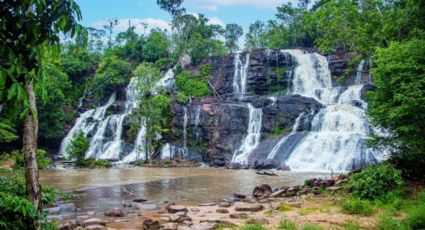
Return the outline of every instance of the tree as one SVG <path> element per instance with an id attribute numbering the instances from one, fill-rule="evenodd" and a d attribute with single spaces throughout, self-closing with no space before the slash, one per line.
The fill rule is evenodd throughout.
<path id="1" fill-rule="evenodd" d="M 181 5 L 183 2 L 183 0 L 157 0 L 157 4 L 159 5 L 161 9 L 165 10 L 170 13 L 170 15 L 174 18 L 182 15 L 186 12 L 185 8 L 182 8 Z"/>
<path id="2" fill-rule="evenodd" d="M 36 159 L 37 141 L 38 129 L 36 99 L 34 92 L 34 87 L 40 87 L 40 79 L 48 77 L 43 74 L 41 66 L 43 56 L 48 46 L 58 45 L 60 40 L 58 32 L 70 32 L 73 36 L 77 28 L 77 19 L 81 19 L 81 14 L 78 6 L 74 1 L 68 0 L 52 0 L 48 1 L 26 0 L 17 1 L 11 0 L 4 0 L 0 9 L 1 20 L 0 33 L 0 86 L 5 89 L 0 95 L 0 104 L 6 104 L 9 116 L 20 117 L 25 117 L 24 121 L 23 138 L 24 148 L 26 188 L 29 201 L 34 203 L 36 210 L 40 210 L 41 206 L 40 197 L 40 185 L 38 179 L 38 169 Z"/>
<path id="3" fill-rule="evenodd" d="M 107 46 L 108 48 L 112 48 L 113 44 L 113 30 L 115 26 L 119 23 L 117 19 L 111 19 L 107 20 L 107 22 L 109 24 L 103 25 L 103 27 L 107 32 L 108 30 L 108 39 Z"/>
<path id="4" fill-rule="evenodd" d="M 140 99 L 139 107 L 137 111 L 138 114 L 143 117 L 143 121 L 146 129 L 146 144 L 145 142 L 146 150 L 146 159 L 152 160 L 153 153 L 155 152 L 153 140 L 156 138 L 157 134 L 168 131 L 169 120 L 170 118 L 169 112 L 169 107 L 171 103 L 171 98 L 157 93 L 162 89 L 157 89 L 156 85 L 160 77 L 160 71 L 151 64 L 146 64 L 146 63 L 138 66 L 135 71 L 135 76 L 137 79 L 137 87 L 139 91 Z"/>
<path id="5" fill-rule="evenodd" d="M 225 38 L 225 43 L 227 48 L 232 52 L 236 51 L 238 48 L 238 47 L 237 43 L 239 38 L 243 35 L 243 31 L 242 27 L 237 24 L 233 23 L 231 24 L 227 24 L 225 30 L 224 34 Z"/>
<path id="6" fill-rule="evenodd" d="M 152 30 L 150 34 L 145 43 L 143 47 L 144 53 L 143 51 L 143 56 L 146 61 L 150 62 L 154 62 L 162 58 L 168 57 L 169 53 L 168 50 L 169 46 L 169 42 L 167 37 L 164 32 L 155 30 Z"/>
<path id="7" fill-rule="evenodd" d="M 425 46 L 425 40 L 415 40 L 404 43 L 395 42 L 390 44 L 389 48 L 379 48 L 373 61 L 376 66 L 371 70 L 375 79 L 376 90 L 372 92 L 368 95 L 369 103 L 369 113 L 374 124 L 387 130 L 386 135 L 374 137 L 376 142 L 391 150 L 393 155 L 392 159 L 403 171 L 405 176 L 412 178 L 425 178 L 422 172 L 425 165 L 425 121 L 425 58 L 424 54 Z"/>
<path id="8" fill-rule="evenodd" d="M 249 28 L 249 32 L 246 34 L 245 41 L 246 42 L 245 47 L 248 50 L 252 50 L 258 48 L 265 48 L 265 46 L 264 33 L 266 32 L 267 28 L 266 24 L 264 22 L 257 20 L 257 21 L 250 25 Z"/>
<path id="9" fill-rule="evenodd" d="M 99 65 L 99 69 L 98 67 L 94 80 L 95 91 L 96 90 L 98 98 L 104 98 L 108 96 L 114 92 L 117 87 L 123 87 L 128 84 L 129 81 L 132 76 L 132 65 L 125 60 L 120 59 L 115 56 L 106 56 Z"/>

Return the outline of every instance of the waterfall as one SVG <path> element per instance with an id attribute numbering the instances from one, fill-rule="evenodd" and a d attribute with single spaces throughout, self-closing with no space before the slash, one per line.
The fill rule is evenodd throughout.
<path id="1" fill-rule="evenodd" d="M 94 130 L 105 117 L 105 113 L 108 108 L 116 101 L 116 95 L 117 94 L 113 93 L 105 105 L 94 109 L 89 110 L 81 114 L 79 118 L 77 118 L 75 123 L 72 129 L 68 133 L 62 141 L 59 152 L 59 156 L 68 157 L 67 149 L 70 145 L 72 139 L 78 132 L 82 131 L 86 136 Z"/>
<path id="2" fill-rule="evenodd" d="M 300 142 L 292 151 L 286 163 L 293 171 L 345 171 L 366 166 L 376 162 L 383 158 L 381 154 L 367 147 L 365 139 L 371 130 L 370 125 L 364 110 L 367 106 L 366 102 L 361 99 L 361 91 L 364 85 L 354 85 L 341 92 L 341 88 L 331 88 L 331 78 L 326 58 L 318 54 L 307 54 L 297 50 L 284 50 L 294 56 L 298 65 L 294 70 L 293 89 L 292 93 L 314 98 L 326 106 L 318 112 L 313 119 L 311 132 L 305 137 Z"/>
<path id="3" fill-rule="evenodd" d="M 275 105 L 277 100 L 277 97 L 275 96 L 271 96 L 267 98 L 272 101 L 272 105 Z"/>
<path id="4" fill-rule="evenodd" d="M 246 93 L 246 87 L 248 71 L 250 56 L 249 51 L 246 55 L 245 59 L 245 63 L 244 64 L 240 58 L 240 54 L 239 52 L 235 54 L 234 61 L 234 65 L 235 71 L 233 79 L 233 90 L 234 94 L 239 96 L 239 98 L 243 98 L 243 97 Z"/>
<path id="5" fill-rule="evenodd" d="M 300 121 L 301 119 L 304 115 L 304 113 L 301 113 L 296 119 L 294 124 L 292 130 L 289 135 L 287 135 L 281 138 L 278 142 L 273 148 L 270 152 L 267 157 L 269 159 L 274 159 L 280 148 L 288 139 L 290 136 L 296 133 L 299 127 Z"/>
<path id="6" fill-rule="evenodd" d="M 296 60 L 297 65 L 293 73 L 292 85 L 291 94 L 298 94 L 303 96 L 310 97 L 314 98 L 319 101 L 327 100 L 328 91 L 332 89 L 332 84 L 327 59 L 323 56 L 316 53 L 307 53 L 301 50 L 295 49 L 288 49 L 281 52 L 289 54 Z"/>
<path id="7" fill-rule="evenodd" d="M 202 105 L 198 105 L 196 109 L 195 121 L 195 125 L 194 129 L 195 139 L 198 144 L 200 141 L 201 129 L 199 125 L 200 125 L 200 116 Z"/>
<path id="8" fill-rule="evenodd" d="M 187 148 L 187 128 L 188 120 L 187 107 L 185 106 L 182 108 L 184 109 L 183 128 L 184 145 L 183 145 L 186 150 Z"/>
<path id="9" fill-rule="evenodd" d="M 247 133 L 240 146 L 233 155 L 232 162 L 234 163 L 238 163 L 245 166 L 248 162 L 247 162 L 249 154 L 257 147 L 260 141 L 261 134 L 262 120 L 262 108 L 255 108 L 249 103 L 247 104 L 249 111 L 249 121 Z"/>
<path id="10" fill-rule="evenodd" d="M 116 100 L 116 93 L 112 94 L 106 105 L 82 113 L 76 121 L 74 126 L 62 141 L 59 154 L 67 158 L 66 152 L 74 135 L 80 130 L 89 138 L 90 146 L 85 155 L 86 158 L 104 159 L 111 160 L 121 160 L 120 163 L 126 163 L 133 162 L 140 159 L 144 159 L 145 155 L 144 145 L 146 133 L 146 129 L 142 118 L 140 129 L 135 140 L 133 149 L 124 148 L 125 144 L 123 139 L 124 131 L 124 121 L 133 111 L 137 106 L 137 99 L 138 91 L 136 86 L 137 82 L 137 78 L 132 78 L 129 83 L 126 90 L 126 99 L 123 112 L 119 114 L 106 115 L 106 111 Z M 173 87 L 174 79 L 174 73 L 171 68 L 156 84 L 155 91 L 159 88 L 164 88 L 169 89 Z"/>
<path id="11" fill-rule="evenodd" d="M 362 82 L 362 78 L 365 62 L 365 60 L 361 60 L 357 69 L 355 81 L 355 84 L 360 85 Z"/>

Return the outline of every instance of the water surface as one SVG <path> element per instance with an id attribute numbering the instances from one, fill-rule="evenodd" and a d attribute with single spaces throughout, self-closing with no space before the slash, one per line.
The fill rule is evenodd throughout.
<path id="1" fill-rule="evenodd" d="M 84 211 L 89 210 L 104 210 L 120 206 L 123 200 L 130 200 L 136 198 L 143 198 L 147 199 L 149 203 L 157 203 L 167 201 L 197 203 L 216 202 L 221 199 L 231 196 L 235 192 L 250 194 L 254 186 L 264 183 L 270 184 L 274 188 L 284 186 L 290 186 L 303 184 L 305 179 L 315 177 L 329 177 L 329 174 L 321 173 L 314 173 L 288 172 L 274 171 L 279 176 L 269 176 L 257 175 L 254 170 L 229 170 L 221 168 L 115 168 L 111 169 L 86 169 L 46 170 L 41 170 L 41 184 L 57 188 L 66 191 L 72 191 L 82 197 L 75 204 Z"/>

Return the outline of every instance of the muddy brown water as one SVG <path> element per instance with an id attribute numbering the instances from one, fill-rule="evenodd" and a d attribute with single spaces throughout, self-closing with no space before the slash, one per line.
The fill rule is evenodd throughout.
<path id="1" fill-rule="evenodd" d="M 144 198 L 150 203 L 158 203 L 166 201 L 195 204 L 211 202 L 216 202 L 221 199 L 229 197 L 235 192 L 249 194 L 256 185 L 266 183 L 275 188 L 283 186 L 291 186 L 303 184 L 305 179 L 316 177 L 321 178 L 330 177 L 330 174 L 307 172 L 291 172 L 273 171 L 279 176 L 266 176 L 256 174 L 254 170 L 231 170 L 220 168 L 113 168 L 111 169 L 64 169 L 42 170 L 40 173 L 42 185 L 54 187 L 67 192 L 73 192 L 81 197 L 74 204 L 83 211 L 104 210 L 121 206 L 123 200 L 131 200 L 137 198 Z"/>

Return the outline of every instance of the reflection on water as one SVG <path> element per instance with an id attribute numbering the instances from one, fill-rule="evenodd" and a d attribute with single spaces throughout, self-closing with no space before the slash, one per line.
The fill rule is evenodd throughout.
<path id="1" fill-rule="evenodd" d="M 279 176 L 274 177 L 258 175 L 252 170 L 228 170 L 220 168 L 123 168 L 119 169 L 107 169 L 97 170 L 81 169 L 59 170 L 45 170 L 41 172 L 41 184 L 51 186 L 67 191 L 73 191 L 82 197 L 75 205 L 83 210 L 103 210 L 114 207 L 120 207 L 122 200 L 130 200 L 136 198 L 145 198 L 151 203 L 157 203 L 165 201 L 191 202 L 196 203 L 215 202 L 221 199 L 229 196 L 235 192 L 246 193 L 250 193 L 255 186 L 262 183 L 270 184 L 273 188 L 284 186 L 290 186 L 302 184 L 306 178 L 330 176 L 329 174 L 317 173 L 276 172 Z"/>

